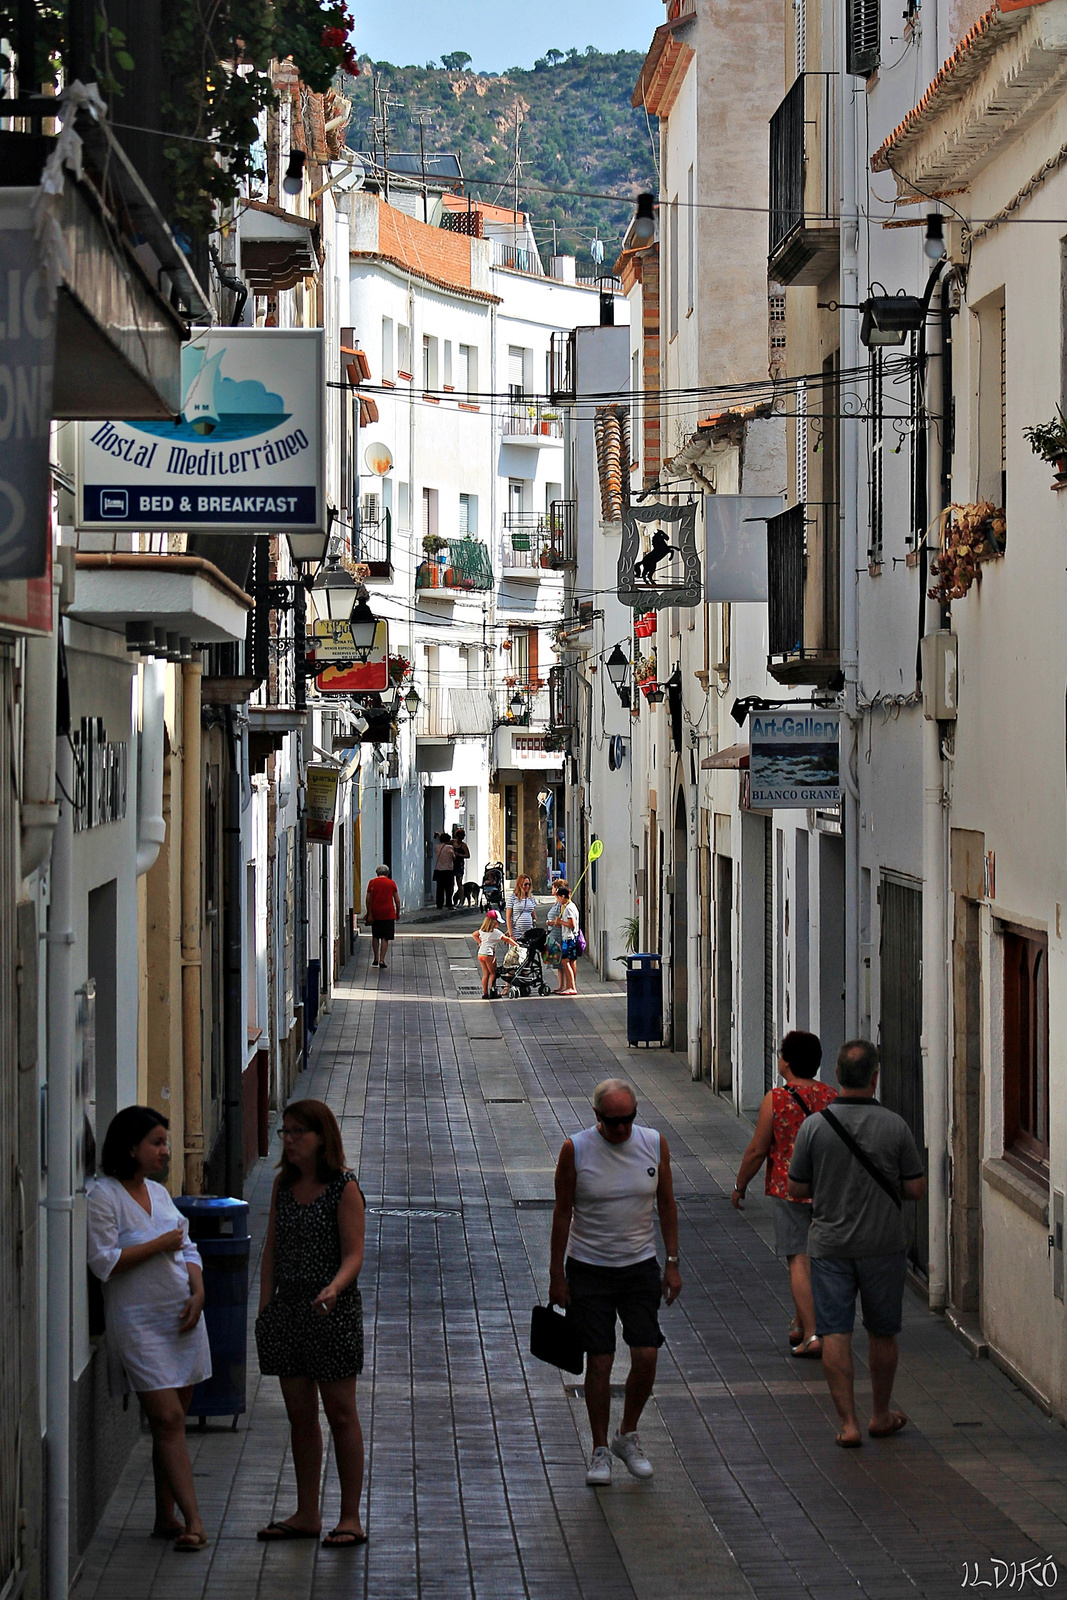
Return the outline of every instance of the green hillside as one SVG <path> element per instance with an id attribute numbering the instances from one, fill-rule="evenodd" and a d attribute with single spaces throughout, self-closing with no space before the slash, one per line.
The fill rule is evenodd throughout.
<path id="1" fill-rule="evenodd" d="M 584 53 L 551 51 L 530 70 L 513 68 L 500 75 L 474 74 L 462 53 L 446 56 L 442 65 L 404 66 L 362 60 L 360 77 L 345 84 L 354 108 L 348 143 L 361 151 L 371 151 L 375 72 L 380 74 L 380 94 L 389 98 L 390 149 L 417 152 L 419 128 L 414 112 L 424 112 L 426 152 L 458 153 L 464 173 L 479 197 L 507 204 L 512 198 L 516 115 L 520 114 L 520 204 L 531 211 L 541 247 L 551 246 L 554 221 L 560 248 L 589 263 L 589 244 L 597 227 L 609 262 L 633 213 L 633 195 L 656 187 L 650 133 L 643 110 L 633 110 L 629 101 L 644 56 L 634 51 L 603 54 L 591 49 Z M 619 202 L 537 193 L 535 184 L 621 196 Z"/>

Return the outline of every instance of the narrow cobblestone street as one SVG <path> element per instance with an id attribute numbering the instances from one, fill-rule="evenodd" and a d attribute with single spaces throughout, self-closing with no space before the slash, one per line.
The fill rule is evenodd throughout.
<path id="1" fill-rule="evenodd" d="M 787 1278 L 770 1245 L 770 1211 L 754 1184 L 743 1215 L 730 1208 L 729 1189 L 749 1128 L 670 1052 L 626 1050 L 624 994 L 581 968 L 582 998 L 486 1004 L 479 1000 L 465 917 L 444 929 L 402 929 L 387 973 L 369 970 L 369 940 L 361 940 L 297 1090 L 333 1106 L 370 1207 L 363 1286 L 369 1357 L 359 1393 L 366 1440 L 368 1546 L 354 1553 L 255 1542 L 255 1528 L 294 1506 L 284 1413 L 277 1381 L 259 1378 L 250 1345 L 249 1410 L 232 1433 L 225 1420 L 189 1436 L 211 1547 L 191 1560 L 147 1539 L 153 1505 L 148 1437 L 143 1433 L 85 1560 L 76 1600 L 291 1600 L 542 1597 L 546 1600 L 691 1600 L 726 1597 L 898 1600 L 956 1594 L 969 1570 L 991 1579 L 993 1560 L 1067 1563 L 1066 1437 L 988 1361 L 975 1361 L 913 1293 L 907 1296 L 897 1397 L 912 1419 L 903 1436 L 847 1453 L 834 1448 L 829 1401 L 819 1367 L 787 1356 Z M 546 1287 L 553 1165 L 562 1137 L 588 1123 L 591 1087 L 612 1072 L 633 1078 L 645 1120 L 666 1134 L 672 1152 L 681 1220 L 683 1297 L 663 1318 L 668 1341 L 642 1432 L 657 1473 L 651 1484 L 628 1480 L 619 1463 L 612 1488 L 594 1491 L 583 1484 L 588 1437 L 579 1382 L 537 1363 L 526 1352 L 530 1306 Z M 260 1162 L 249 1182 L 256 1266 L 271 1183 L 271 1161 Z M 323 1526 L 337 1506 L 331 1467 Z"/>

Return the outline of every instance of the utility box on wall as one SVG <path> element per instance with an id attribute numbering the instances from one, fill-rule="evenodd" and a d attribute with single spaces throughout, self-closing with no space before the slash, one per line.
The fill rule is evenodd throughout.
<path id="1" fill-rule="evenodd" d="M 950 630 L 937 630 L 926 635 L 921 642 L 921 654 L 923 677 L 923 700 L 924 716 L 927 720 L 954 721 L 958 714 L 958 637 Z"/>

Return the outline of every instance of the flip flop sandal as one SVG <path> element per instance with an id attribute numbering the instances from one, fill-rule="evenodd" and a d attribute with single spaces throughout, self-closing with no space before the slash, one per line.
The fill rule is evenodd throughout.
<path id="1" fill-rule="evenodd" d="M 206 1533 L 198 1536 L 190 1533 L 182 1533 L 174 1540 L 173 1548 L 176 1553 L 196 1553 L 204 1549 L 208 1544 L 208 1538 Z"/>
<path id="2" fill-rule="evenodd" d="M 872 1438 L 884 1438 L 892 1436 L 902 1430 L 906 1425 L 908 1420 L 905 1414 L 897 1412 L 892 1414 L 893 1422 L 889 1428 L 876 1429 L 868 1427 L 868 1436 Z"/>
<path id="3" fill-rule="evenodd" d="M 847 1439 L 840 1433 L 835 1436 L 835 1444 L 844 1449 L 849 1449 L 860 1448 L 862 1445 L 862 1439 L 858 1438 L 854 1439 Z"/>
<path id="4" fill-rule="evenodd" d="M 324 1537 L 321 1542 L 324 1548 L 353 1548 L 367 1542 L 367 1535 L 363 1533 L 357 1533 L 352 1530 L 334 1529 Z"/>
<path id="5" fill-rule="evenodd" d="M 790 1325 L 788 1333 L 788 1341 L 791 1346 L 795 1346 L 799 1344 L 803 1341 L 803 1329 L 795 1319 Z"/>
<path id="6" fill-rule="evenodd" d="M 822 1342 L 818 1336 L 813 1336 L 806 1341 L 800 1343 L 793 1348 L 791 1354 L 794 1359 L 803 1359 L 822 1360 Z"/>
<path id="7" fill-rule="evenodd" d="M 271 1521 L 263 1528 L 258 1531 L 256 1536 L 258 1540 L 265 1542 L 283 1542 L 291 1540 L 304 1540 L 311 1539 L 318 1540 L 320 1536 L 319 1530 L 300 1529 L 283 1522 Z"/>

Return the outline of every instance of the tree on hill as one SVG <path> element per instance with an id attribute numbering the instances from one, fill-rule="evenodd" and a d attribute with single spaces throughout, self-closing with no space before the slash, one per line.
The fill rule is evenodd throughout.
<path id="1" fill-rule="evenodd" d="M 464 51 L 454 51 L 442 56 L 442 65 L 448 71 L 462 72 L 472 63 L 472 57 Z"/>

